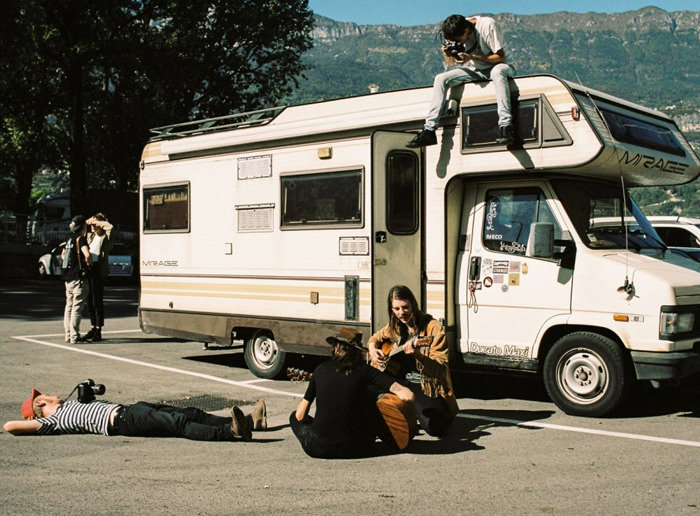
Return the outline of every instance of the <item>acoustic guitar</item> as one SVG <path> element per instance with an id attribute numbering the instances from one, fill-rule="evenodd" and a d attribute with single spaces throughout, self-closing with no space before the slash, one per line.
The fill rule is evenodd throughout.
<path id="1" fill-rule="evenodd" d="M 416 336 L 401 345 L 391 340 L 386 340 L 382 342 L 379 348 L 387 359 L 381 362 L 377 361 L 371 361 L 372 366 L 395 377 L 399 372 L 401 364 L 397 360 L 392 361 L 391 357 L 404 351 L 409 342 L 416 348 L 428 346 L 433 342 L 433 335 L 427 335 L 425 336 Z"/>

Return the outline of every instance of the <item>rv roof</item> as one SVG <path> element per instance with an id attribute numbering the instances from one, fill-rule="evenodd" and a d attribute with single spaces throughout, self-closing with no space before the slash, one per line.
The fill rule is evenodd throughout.
<path id="1" fill-rule="evenodd" d="M 286 107 L 282 106 L 165 126 L 150 130 L 156 135 L 150 141 L 161 145 L 152 151 L 159 155 L 183 155 L 245 145 L 258 145 L 265 141 L 279 141 L 301 136 L 307 138 L 362 131 L 369 132 L 378 127 L 418 128 L 428 110 L 430 98 L 430 88 L 424 87 L 353 96 Z M 521 92 L 531 91 L 574 92 L 580 95 L 587 95 L 667 121 L 671 119 L 662 113 L 548 74 L 515 77 Z M 465 89 L 465 98 L 481 101 L 493 97 L 492 88 L 484 88 L 484 84 L 474 83 Z"/>
<path id="2" fill-rule="evenodd" d="M 562 80 L 571 90 L 602 99 L 612 103 L 632 109 L 636 111 L 643 112 L 661 119 L 671 120 L 669 116 L 659 111 L 645 107 L 605 93 L 585 86 L 580 84 Z"/>
<path id="3" fill-rule="evenodd" d="M 175 124 L 153 128 L 149 131 L 155 134 L 150 141 L 155 141 L 207 133 L 212 132 L 264 125 L 272 121 L 284 110 L 286 106 L 275 107 L 252 111 L 227 115 L 211 118 L 197 120 Z"/>

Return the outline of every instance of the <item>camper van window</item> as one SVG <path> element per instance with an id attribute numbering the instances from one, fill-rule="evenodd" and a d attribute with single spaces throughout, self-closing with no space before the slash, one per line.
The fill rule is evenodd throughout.
<path id="1" fill-rule="evenodd" d="M 339 226 L 353 226 L 358 227 L 362 225 L 362 169 L 345 171 L 308 174 L 298 174 L 282 176 L 281 181 L 282 229 L 317 227 L 321 225 L 334 227 Z"/>
<path id="2" fill-rule="evenodd" d="M 630 196 L 622 190 L 618 184 L 599 183 L 557 179 L 552 181 L 556 193 L 584 244 L 593 249 L 627 249 L 647 254 L 664 247 L 662 240 Z"/>
<path id="3" fill-rule="evenodd" d="M 494 251 L 520 255 L 525 255 L 531 224 L 535 222 L 551 222 L 554 226 L 554 239 L 561 239 L 561 229 L 550 209 L 542 191 L 537 188 L 526 187 L 522 188 L 490 190 L 486 193 L 485 204 L 485 218 L 483 226 L 483 247 Z"/>
<path id="4" fill-rule="evenodd" d="M 607 124 L 614 138 L 619 141 L 661 151 L 680 156 L 687 155 L 676 137 L 668 128 L 637 117 L 617 112 L 604 108 L 600 108 Z"/>
<path id="5" fill-rule="evenodd" d="M 386 191 L 387 229 L 393 234 L 409 235 L 418 231 L 420 203 L 419 194 L 419 173 L 417 156 L 413 152 L 400 151 L 390 153 L 387 159 L 386 180 Z"/>
<path id="6" fill-rule="evenodd" d="M 144 232 L 159 232 L 163 231 L 180 232 L 189 230 L 189 196 L 190 184 L 183 184 L 143 188 L 143 226 Z"/>
<path id="7" fill-rule="evenodd" d="M 496 143 L 499 136 L 497 107 L 494 105 L 467 107 L 462 110 L 463 124 L 463 134 L 462 149 L 464 150 L 480 148 L 484 146 L 497 146 L 500 150 L 501 146 Z M 540 105 L 540 99 L 531 99 L 520 102 L 514 110 L 514 124 L 516 128 L 518 138 L 525 144 L 538 143 L 538 134 L 539 118 L 538 113 Z"/>

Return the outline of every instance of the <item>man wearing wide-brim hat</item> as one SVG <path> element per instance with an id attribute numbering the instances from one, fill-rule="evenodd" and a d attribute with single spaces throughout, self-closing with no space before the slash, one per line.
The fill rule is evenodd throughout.
<path id="1" fill-rule="evenodd" d="M 371 453 L 382 423 L 376 404 L 377 397 L 383 393 L 392 393 L 405 402 L 411 402 L 414 397 L 411 391 L 397 382 L 391 377 L 367 364 L 363 355 L 362 334 L 350 328 L 340 328 L 336 335 L 326 338 L 327 342 L 333 346 L 332 359 L 321 364 L 314 370 L 304 397 L 290 416 L 290 424 L 304 451 L 312 457 L 325 458 L 348 458 L 366 456 Z M 309 409 L 315 400 L 316 408 L 314 417 L 309 416 Z"/>

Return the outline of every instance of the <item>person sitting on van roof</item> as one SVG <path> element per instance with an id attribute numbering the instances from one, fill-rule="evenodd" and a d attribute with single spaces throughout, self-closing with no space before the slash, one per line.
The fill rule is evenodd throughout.
<path id="1" fill-rule="evenodd" d="M 496 94 L 499 134 L 496 140 L 500 144 L 513 145 L 515 138 L 512 124 L 509 79 L 515 75 L 514 65 L 506 63 L 506 56 L 499 31 L 493 18 L 482 16 L 475 16 L 468 19 L 461 15 L 455 14 L 444 20 L 441 27 L 442 34 L 447 41 L 442 47 L 447 70 L 435 77 L 432 93 L 432 99 L 424 127 L 406 146 L 412 148 L 437 144 L 436 130 L 446 102 L 445 96 L 449 88 L 465 83 L 491 80 Z"/>

